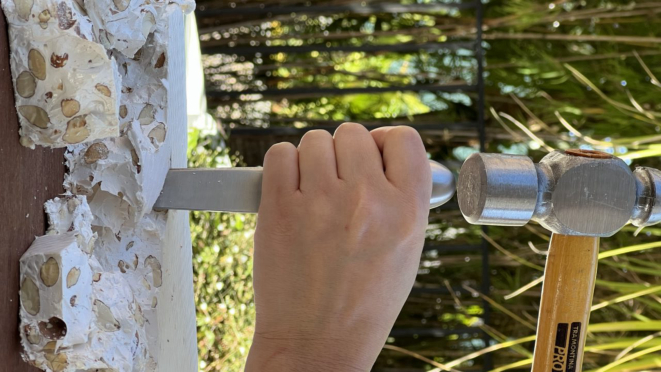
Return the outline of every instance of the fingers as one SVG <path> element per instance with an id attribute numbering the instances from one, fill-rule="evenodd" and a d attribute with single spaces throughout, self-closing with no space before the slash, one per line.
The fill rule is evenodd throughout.
<path id="1" fill-rule="evenodd" d="M 423 142 L 416 130 L 410 127 L 402 126 L 395 127 L 383 127 L 372 131 L 371 134 L 375 142 L 382 154 L 386 177 L 390 182 L 398 188 L 404 190 L 410 190 L 416 188 L 421 189 L 424 194 L 431 193 L 431 173 Z"/>
<path id="2" fill-rule="evenodd" d="M 302 138 L 298 148 L 299 155 L 298 159 L 300 171 L 300 190 L 304 192 L 321 188 L 334 182 L 338 179 L 336 158 L 333 138 L 331 134 L 324 130 L 314 130 L 306 133 Z"/>
<path id="3" fill-rule="evenodd" d="M 298 152 L 296 148 L 292 143 L 277 143 L 271 147 L 265 155 L 262 186 L 262 200 L 277 200 L 284 195 L 291 195 L 299 189 L 299 173 Z"/>
<path id="4" fill-rule="evenodd" d="M 383 177 L 383 164 L 379 150 L 369 132 L 365 127 L 359 124 L 351 123 L 344 123 L 337 128 L 334 135 L 334 141 L 337 164 L 337 170 L 339 178 L 347 181 L 366 178 L 377 179 Z"/>
<path id="5" fill-rule="evenodd" d="M 387 127 L 382 127 L 372 130 L 370 133 L 378 147 L 380 152 L 383 153 L 383 146 L 385 141 L 385 137 L 388 132 L 397 127 L 395 126 L 385 126 Z"/>

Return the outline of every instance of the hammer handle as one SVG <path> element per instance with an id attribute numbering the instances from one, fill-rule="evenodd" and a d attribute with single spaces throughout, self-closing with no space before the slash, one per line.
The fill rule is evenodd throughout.
<path id="1" fill-rule="evenodd" d="M 554 234 L 551 240 L 546 266 L 539 316 L 532 372 L 581 372 L 587 327 L 589 321 L 596 276 L 598 259 L 599 237 L 570 236 Z"/>

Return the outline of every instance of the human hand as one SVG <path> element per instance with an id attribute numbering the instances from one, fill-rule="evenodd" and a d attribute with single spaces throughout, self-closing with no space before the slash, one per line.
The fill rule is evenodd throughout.
<path id="1" fill-rule="evenodd" d="M 417 132 L 410 127 L 386 127 L 369 132 L 359 124 L 347 123 L 340 126 L 333 137 L 326 131 L 310 131 L 303 137 L 298 149 L 288 143 L 277 144 L 270 149 L 265 158 L 262 196 L 255 239 L 254 282 L 257 319 L 254 339 L 245 371 L 369 371 L 381 350 L 414 282 L 424 241 L 431 191 L 431 174 L 423 144 Z"/>

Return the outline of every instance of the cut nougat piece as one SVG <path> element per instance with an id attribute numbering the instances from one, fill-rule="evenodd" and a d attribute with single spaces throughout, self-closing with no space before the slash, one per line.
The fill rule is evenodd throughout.
<path id="1" fill-rule="evenodd" d="M 95 225 L 111 227 L 116 234 L 122 226 L 139 219 L 151 210 L 159 194 L 147 190 L 161 190 L 169 168 L 169 143 L 161 143 L 157 148 L 145 134 L 139 122 L 135 120 L 128 124 L 126 135 L 113 139 L 105 140 L 103 144 L 107 152 L 103 159 L 92 162 L 86 161 L 89 157 L 89 146 L 76 146 L 71 148 L 71 152 L 67 154 L 67 163 L 71 171 L 65 182 L 65 187 L 73 193 L 88 195 L 93 213 L 96 217 Z M 91 191 L 98 186 L 96 192 Z"/>
<path id="2" fill-rule="evenodd" d="M 37 144 L 49 147 L 60 147 L 119 135 L 118 119 L 121 81 L 114 58 L 109 57 L 103 46 L 96 41 L 93 25 L 74 0 L 2 0 L 1 4 L 9 24 L 9 39 L 11 51 L 10 65 L 15 87 L 16 104 L 21 126 L 21 144 L 32 148 Z"/>
<path id="3" fill-rule="evenodd" d="M 76 231 L 59 235 L 48 235 L 37 238 L 20 260 L 21 274 L 21 287 L 20 292 L 23 335 L 23 344 L 30 359 L 36 360 L 50 341 L 55 341 L 59 347 L 68 347 L 87 342 L 93 317 L 92 308 L 92 272 L 89 262 L 89 256 L 79 248 Z"/>

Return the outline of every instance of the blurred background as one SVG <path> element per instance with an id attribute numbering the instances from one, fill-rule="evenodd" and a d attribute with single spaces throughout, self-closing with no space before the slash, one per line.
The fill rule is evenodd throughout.
<path id="1" fill-rule="evenodd" d="M 556 1 L 517 0 L 466 1 L 418 0 L 238 1 L 198 0 L 196 13 L 187 19 L 189 87 L 189 158 L 191 167 L 260 166 L 265 152 L 274 143 L 285 141 L 296 143 L 307 130 L 321 128 L 331 131 L 344 121 L 357 121 L 369 127 L 408 125 L 420 130 L 430 157 L 457 171 L 466 157 L 478 151 L 528 155 L 537 161 L 552 149 L 580 148 L 601 150 L 617 155 L 632 165 L 661 166 L 661 81 L 661 1 L 560 0 Z M 442 371 L 529 371 L 549 232 L 535 224 L 519 228 L 481 228 L 465 223 L 454 200 L 430 213 L 427 238 L 415 286 L 373 370 L 385 372 Z M 638 231 L 629 226 L 612 238 L 602 240 L 601 258 L 584 366 L 584 371 L 661 371 L 661 229 L 653 227 Z M 254 309 L 251 279 L 254 215 L 192 213 L 192 224 L 195 265 L 200 371 L 241 371 L 253 332 Z"/>

